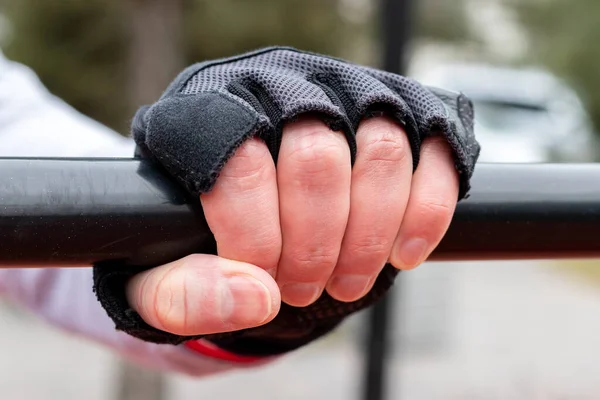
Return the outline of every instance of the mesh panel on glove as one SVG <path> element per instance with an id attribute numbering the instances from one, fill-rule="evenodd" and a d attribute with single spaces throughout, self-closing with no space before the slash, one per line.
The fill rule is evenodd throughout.
<path id="1" fill-rule="evenodd" d="M 357 66 L 341 60 L 288 48 L 269 48 L 235 57 L 197 64 L 188 68 L 179 75 L 156 104 L 140 109 L 133 122 L 133 134 L 141 153 L 156 160 L 195 196 L 212 188 L 223 166 L 241 144 L 251 136 L 257 136 L 265 140 L 273 157 L 277 159 L 284 124 L 305 113 L 316 113 L 334 130 L 343 130 L 351 148 L 352 160 L 356 157 L 355 134 L 361 119 L 370 114 L 383 111 L 402 124 L 410 141 L 415 169 L 418 164 L 421 140 L 430 135 L 442 135 L 451 144 L 460 178 L 460 199 L 468 193 L 470 180 L 480 147 L 473 136 L 473 106 L 465 96 L 433 88 L 427 88 L 408 78 L 370 68 Z M 265 326 L 232 333 L 204 336 L 222 347 L 241 354 L 262 355 L 277 354 L 295 349 L 321 336 L 337 326 L 346 317 L 377 302 L 392 285 L 397 272 L 391 265 L 386 265 L 370 293 L 356 302 L 342 304 L 325 293 L 311 306 L 299 308 L 284 305 L 276 318 Z M 95 266 L 95 289 L 100 301 L 120 329 L 142 339 L 155 342 L 176 344 L 194 338 L 171 335 L 152 328 L 127 306 L 124 294 L 126 280 L 140 269 L 115 265 Z"/>

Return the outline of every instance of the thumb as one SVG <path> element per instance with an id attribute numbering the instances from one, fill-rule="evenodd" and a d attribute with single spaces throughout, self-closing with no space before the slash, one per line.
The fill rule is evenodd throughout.
<path id="1" fill-rule="evenodd" d="M 131 279 L 127 287 L 127 296 L 130 306 L 150 325 L 157 329 L 174 334 L 184 336 L 200 335 L 234 331 L 259 326 L 272 320 L 278 313 L 281 301 L 278 286 L 272 277 L 260 267 L 211 255 L 192 255 L 171 263 L 140 273 Z"/>

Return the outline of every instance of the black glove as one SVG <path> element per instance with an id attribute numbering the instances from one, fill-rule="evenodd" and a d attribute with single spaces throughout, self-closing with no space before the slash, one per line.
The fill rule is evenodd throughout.
<path id="1" fill-rule="evenodd" d="M 154 105 L 141 108 L 135 116 L 132 128 L 139 155 L 155 160 L 195 196 L 211 190 L 222 167 L 244 141 L 255 135 L 265 140 L 276 162 L 284 124 L 305 113 L 316 113 L 334 130 L 344 130 L 350 147 L 353 162 L 356 154 L 355 132 L 361 119 L 373 113 L 387 113 L 403 125 L 410 140 L 415 169 L 418 163 L 421 142 L 426 136 L 441 135 L 447 139 L 454 152 L 456 168 L 460 176 L 460 201 L 467 193 L 474 166 L 479 154 L 479 146 L 473 134 L 473 111 L 471 102 L 463 95 L 425 87 L 410 79 L 325 56 L 304 52 L 289 48 L 268 48 L 238 56 L 196 64 L 183 71 Z M 371 291 L 360 300 L 346 304 L 331 298 L 326 292 L 311 306 L 296 308 L 283 304 L 277 317 L 265 326 L 228 333 L 193 337 L 183 337 L 163 332 L 149 326 L 128 306 L 125 296 L 125 286 L 128 279 L 144 269 L 110 264 L 94 267 L 94 286 L 99 300 L 119 329 L 146 341 L 175 344 L 194 339 L 204 338 L 227 350 L 245 355 L 275 355 L 296 349 L 329 332 L 348 316 L 377 302 L 391 286 L 398 272 L 390 265 L 386 265 Z"/>

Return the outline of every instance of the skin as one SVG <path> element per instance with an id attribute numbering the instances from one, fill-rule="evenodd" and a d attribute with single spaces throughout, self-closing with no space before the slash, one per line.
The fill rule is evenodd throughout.
<path id="1" fill-rule="evenodd" d="M 313 303 L 324 290 L 339 301 L 354 301 L 367 294 L 386 261 L 403 270 L 410 270 L 423 263 L 439 243 L 448 229 L 457 203 L 459 182 L 450 148 L 443 139 L 432 137 L 423 141 L 419 166 L 413 175 L 410 145 L 402 127 L 386 116 L 362 120 L 357 133 L 357 159 L 352 169 L 349 148 L 342 132 L 334 132 L 318 119 L 306 117 L 287 125 L 284 129 L 278 165 L 274 164 L 265 144 L 256 138 L 246 142 L 225 166 L 213 190 L 200 198 L 207 221 L 218 243 L 218 256 L 194 255 L 137 275 L 128 284 L 128 297 L 131 304 L 152 327 L 180 335 L 196 335 L 250 328 L 267 323 L 276 316 L 282 302 L 295 306 L 305 306 Z"/>

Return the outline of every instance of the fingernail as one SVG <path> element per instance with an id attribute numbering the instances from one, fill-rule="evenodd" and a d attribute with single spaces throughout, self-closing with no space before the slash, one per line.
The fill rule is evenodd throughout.
<path id="1" fill-rule="evenodd" d="M 270 292 L 266 286 L 260 281 L 248 275 L 235 275 L 227 278 L 226 283 L 221 291 L 221 313 L 223 320 L 235 325 L 247 327 L 261 324 L 269 318 L 272 312 L 272 301 Z"/>
<path id="2" fill-rule="evenodd" d="M 292 305 L 302 306 L 312 304 L 320 295 L 321 289 L 318 285 L 306 283 L 285 284 L 281 289 L 282 300 Z"/>
<path id="3" fill-rule="evenodd" d="M 396 251 L 392 260 L 392 264 L 401 269 L 410 269 L 415 267 L 424 261 L 428 247 L 428 243 L 422 238 L 414 238 L 402 243 Z"/>
<path id="4" fill-rule="evenodd" d="M 371 277 L 363 275 L 341 275 L 333 278 L 330 283 L 329 288 L 330 293 L 338 297 L 343 301 L 353 301 L 363 297 L 369 286 L 371 281 Z"/>

